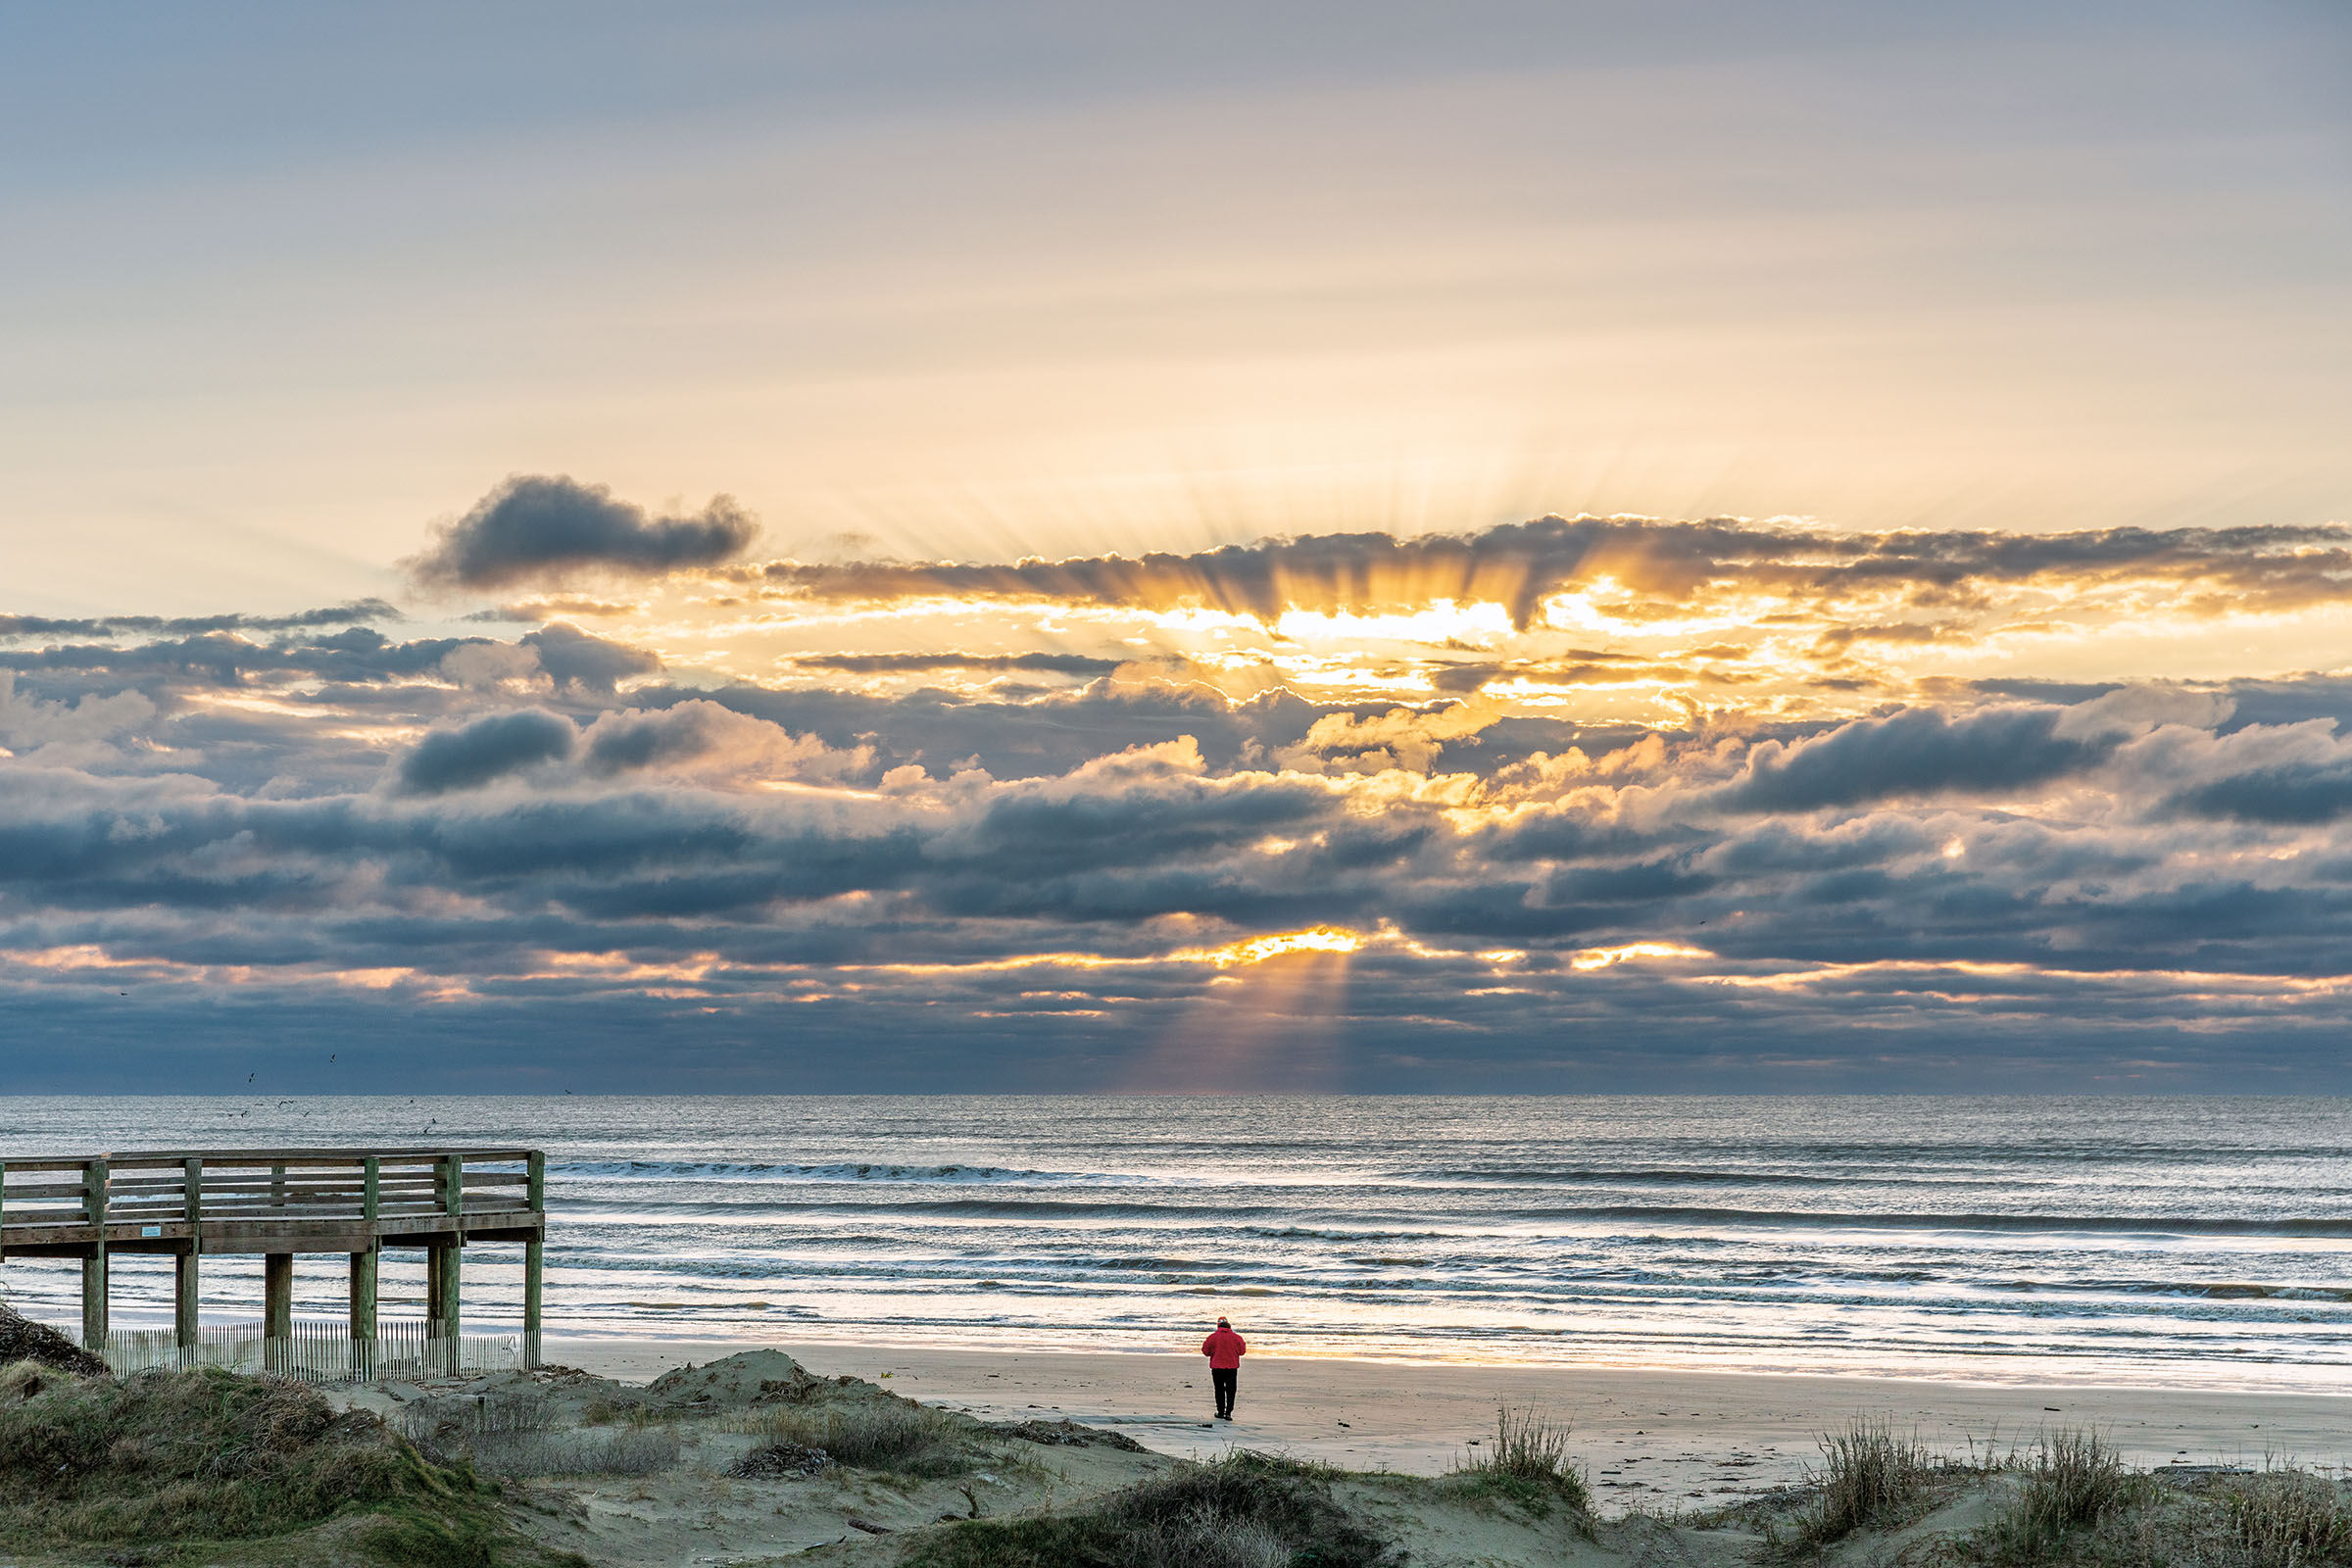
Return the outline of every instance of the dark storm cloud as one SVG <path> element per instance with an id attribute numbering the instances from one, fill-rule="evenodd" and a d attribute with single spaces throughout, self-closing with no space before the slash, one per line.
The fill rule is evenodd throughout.
<path id="1" fill-rule="evenodd" d="M 615 499 L 606 486 L 580 483 L 565 476 L 515 476 L 507 480 L 457 520 L 440 528 L 429 549 L 404 563 L 420 583 L 443 588 L 494 589 L 589 569 L 647 576 L 721 564 L 743 553 L 758 533 L 758 522 L 730 497 L 716 496 L 700 513 L 681 516 L 653 516 L 641 507 Z"/>
<path id="2" fill-rule="evenodd" d="M 430 794 L 477 787 L 501 776 L 542 762 L 569 758 L 577 736 L 568 719 L 543 710 L 527 710 L 478 719 L 458 728 L 428 734 L 400 761 L 400 787 L 408 793 Z"/>

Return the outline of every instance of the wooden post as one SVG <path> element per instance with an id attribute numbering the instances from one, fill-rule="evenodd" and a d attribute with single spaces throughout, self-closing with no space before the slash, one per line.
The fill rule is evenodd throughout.
<path id="1" fill-rule="evenodd" d="M 283 1208 L 286 1200 L 286 1185 L 285 1180 L 287 1167 L 281 1162 L 270 1166 L 270 1206 L 274 1208 Z"/>
<path id="2" fill-rule="evenodd" d="M 86 1221 L 97 1229 L 89 1253 L 84 1256 L 82 1270 L 82 1337 L 84 1348 L 103 1355 L 109 1327 L 108 1259 L 105 1231 L 108 1203 L 109 1165 L 103 1158 L 84 1162 L 84 1208 Z"/>
<path id="3" fill-rule="evenodd" d="M 350 1338 L 354 1342 L 353 1356 L 355 1374 L 365 1379 L 373 1377 L 374 1346 L 377 1336 L 378 1280 L 380 1250 L 371 1245 L 368 1250 L 350 1254 Z"/>
<path id="4" fill-rule="evenodd" d="M 189 1231 L 186 1242 L 175 1257 L 174 1305 L 174 1337 L 183 1368 L 192 1364 L 199 1342 L 199 1307 L 202 1242 L 201 1223 L 202 1159 L 196 1157 L 183 1160 L 183 1215 Z"/>
<path id="5" fill-rule="evenodd" d="M 290 1364 L 289 1354 L 292 1335 L 292 1305 L 293 1254 L 273 1252 L 265 1255 L 265 1368 L 270 1371 L 283 1372 Z"/>
<path id="6" fill-rule="evenodd" d="M 428 1267 L 429 1320 L 438 1322 L 438 1329 L 428 1327 L 428 1338 L 437 1335 L 445 1341 L 445 1375 L 456 1376 L 461 1370 L 460 1341 L 462 1333 L 462 1229 L 453 1229 L 433 1253 L 440 1265 L 436 1273 Z M 444 1153 L 438 1159 L 440 1209 L 454 1219 L 462 1219 L 464 1207 L 463 1157 L 456 1153 Z"/>
<path id="7" fill-rule="evenodd" d="M 377 1325 L 380 1244 L 373 1229 L 380 1216 L 380 1157 L 369 1154 L 363 1159 L 363 1217 L 369 1229 L 367 1250 L 350 1254 L 350 1336 L 354 1344 L 354 1373 L 363 1378 L 373 1377 Z"/>
<path id="8" fill-rule="evenodd" d="M 522 1321 L 524 1367 L 533 1368 L 540 1366 L 543 1308 L 544 1231 L 535 1229 L 524 1244 Z M 526 1202 L 531 1212 L 543 1222 L 545 1203 L 545 1152 L 533 1150 L 526 1156 Z"/>
<path id="9" fill-rule="evenodd" d="M 438 1348 L 436 1355 L 428 1357 L 428 1365 L 443 1375 L 456 1375 L 460 1365 L 458 1342 L 462 1332 L 461 1298 L 462 1250 L 456 1237 L 436 1241 L 427 1247 L 427 1340 Z"/>
<path id="10" fill-rule="evenodd" d="M 200 1282 L 201 1266 L 197 1241 L 193 1237 L 174 1254 L 174 1344 L 179 1352 L 178 1363 L 183 1370 L 194 1365 L 200 1341 Z"/>
<path id="11" fill-rule="evenodd" d="M 537 1368 L 541 1363 L 541 1348 L 543 1305 L 543 1259 L 544 1242 L 542 1236 L 533 1233 L 524 1243 L 522 1318 L 522 1357 L 525 1368 Z"/>
<path id="12" fill-rule="evenodd" d="M 442 1317 L 448 1342 L 448 1372 L 455 1377 L 461 1370 L 460 1343 L 462 1335 L 462 1271 L 463 1238 L 453 1238 L 445 1250 L 442 1283 L 444 1300 Z"/>

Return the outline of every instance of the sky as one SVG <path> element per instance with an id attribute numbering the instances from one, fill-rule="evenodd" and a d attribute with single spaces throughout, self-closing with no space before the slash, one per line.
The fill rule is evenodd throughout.
<path id="1" fill-rule="evenodd" d="M 2034 4 L 925 5 L 70 8 L 12 18 L 0 76 L 0 1090 L 2352 1091 L 2352 14 L 2328 0 Z"/>

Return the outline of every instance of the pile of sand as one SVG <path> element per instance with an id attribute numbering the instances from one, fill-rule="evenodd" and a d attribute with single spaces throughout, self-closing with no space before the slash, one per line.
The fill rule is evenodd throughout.
<path id="1" fill-rule="evenodd" d="M 653 1397 L 672 1406 L 704 1405 L 730 1407 L 778 1400 L 805 1400 L 829 1382 L 807 1373 L 792 1356 L 771 1348 L 736 1354 L 699 1368 L 690 1363 L 656 1378 L 646 1389 Z M 853 1379 L 838 1379 L 839 1387 L 865 1386 Z"/>

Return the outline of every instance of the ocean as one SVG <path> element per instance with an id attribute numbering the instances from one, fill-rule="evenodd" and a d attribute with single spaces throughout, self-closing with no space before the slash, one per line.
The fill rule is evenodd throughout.
<path id="1" fill-rule="evenodd" d="M 0 1101 L 0 1158 L 139 1148 L 528 1142 L 549 1156 L 548 1335 L 1082 1349 L 1189 1349 L 1220 1311 L 1270 1353 L 2352 1392 L 2352 1100 L 2180 1098 L 273 1098 Z M 519 1310 L 518 1250 L 484 1245 L 466 1259 L 468 1332 L 514 1325 Z M 20 1310 L 63 1325 L 77 1321 L 75 1264 L 10 1259 L 0 1291 Z M 122 1257 L 116 1260 L 115 1318 L 122 1326 L 170 1322 L 170 1260 Z M 203 1303 L 208 1322 L 259 1317 L 259 1260 L 211 1259 Z M 341 1258 L 298 1262 L 296 1312 L 331 1318 L 344 1309 Z M 383 1312 L 421 1315 L 421 1268 L 388 1253 Z"/>

